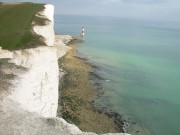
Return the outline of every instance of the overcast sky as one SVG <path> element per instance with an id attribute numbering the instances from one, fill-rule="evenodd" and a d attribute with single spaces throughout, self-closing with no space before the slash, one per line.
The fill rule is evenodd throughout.
<path id="1" fill-rule="evenodd" d="M 158 19 L 167 19 L 176 20 L 180 21 L 180 0 L 30 0 L 28 1 L 37 2 L 41 2 L 50 3 L 55 5 L 55 13 L 58 14 L 65 14 L 86 15 L 95 15 L 108 16 L 112 16 L 140 18 L 146 18 L 153 19 L 151 18 Z M 9 0 L 12 1 L 26 1 L 24 0 Z M 5 1 L 9 1 L 7 0 L 2 0 Z"/>

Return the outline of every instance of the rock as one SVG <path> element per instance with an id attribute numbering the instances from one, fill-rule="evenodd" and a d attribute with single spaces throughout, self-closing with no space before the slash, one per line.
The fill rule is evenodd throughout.
<path id="1" fill-rule="evenodd" d="M 13 53 L 7 50 L 3 50 L 0 46 L 0 59 L 5 58 L 12 58 Z"/>
<path id="2" fill-rule="evenodd" d="M 66 46 L 67 43 L 71 41 L 72 37 L 67 35 L 55 35 L 55 40 L 54 47 L 57 47 L 57 57 L 59 58 L 65 55 L 66 53 L 70 48 L 69 46 Z"/>
<path id="3" fill-rule="evenodd" d="M 33 31 L 37 34 L 42 36 L 45 40 L 46 45 L 49 46 L 53 46 L 54 44 L 54 19 L 53 20 L 54 12 L 54 6 L 49 4 L 47 4 L 46 6 L 45 4 L 45 8 L 44 11 L 38 13 L 37 16 L 39 13 L 41 17 L 42 16 L 43 18 L 47 18 L 47 19 L 51 21 L 49 22 L 48 23 L 48 24 L 44 26 L 40 26 L 36 25 L 33 27 Z"/>
<path id="4" fill-rule="evenodd" d="M 16 64 L 17 65 L 27 68 L 28 70 L 26 73 L 18 77 L 19 82 L 14 89 L 14 92 L 8 97 L 15 101 L 19 103 L 24 109 L 29 111 L 31 112 L 35 112 L 45 117 L 55 117 L 56 115 L 58 103 L 58 95 L 59 71 L 56 52 L 56 48 L 52 48 L 43 46 L 45 47 L 41 47 L 30 49 L 14 51 L 13 54 L 13 58 L 9 61 Z"/>

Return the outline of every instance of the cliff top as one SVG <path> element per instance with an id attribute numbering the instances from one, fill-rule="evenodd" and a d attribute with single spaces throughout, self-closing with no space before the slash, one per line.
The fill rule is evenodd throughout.
<path id="1" fill-rule="evenodd" d="M 48 20 L 38 15 L 37 17 L 37 13 L 42 11 L 44 8 L 44 4 L 37 4 L 28 2 L 18 3 L 2 3 L 1 1 L 0 6 L 0 45 L 3 49 L 14 50 L 19 49 L 32 47 L 37 46 L 38 43 L 44 44 L 44 43 L 41 37 L 33 32 L 32 29 L 33 25 L 45 25 L 46 21 Z M 35 22 L 34 23 L 34 24 L 31 23 Z"/>

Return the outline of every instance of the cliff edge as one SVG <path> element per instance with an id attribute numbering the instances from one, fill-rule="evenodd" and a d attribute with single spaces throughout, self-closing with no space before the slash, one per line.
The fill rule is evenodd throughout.
<path id="1" fill-rule="evenodd" d="M 57 110 L 58 104 L 58 95 L 59 75 L 58 58 L 63 56 L 69 48 L 65 46 L 65 42 L 73 37 L 67 36 L 54 36 L 54 31 L 53 27 L 54 23 L 53 15 L 54 13 L 54 9 L 53 5 L 43 5 L 43 10 L 34 14 L 40 18 L 45 19 L 47 23 L 43 25 L 39 25 L 32 20 L 32 29 L 33 33 L 39 35 L 44 42 L 37 42 L 40 44 L 38 46 L 25 49 L 20 49 L 11 51 L 0 48 L 0 115 L 0 134 L 5 135 L 72 135 L 97 135 L 94 133 L 89 133 L 83 132 L 73 125 L 66 122 L 64 119 L 56 117 Z M 124 133 L 117 133 L 116 135 L 129 135 Z M 0 13 L 5 12 L 5 11 L 1 6 Z M 1 43 L 0 46 L 6 47 Z M 114 135 L 116 134 L 106 134 L 109 135 Z M 17 3 L 21 5 L 23 3 Z"/>

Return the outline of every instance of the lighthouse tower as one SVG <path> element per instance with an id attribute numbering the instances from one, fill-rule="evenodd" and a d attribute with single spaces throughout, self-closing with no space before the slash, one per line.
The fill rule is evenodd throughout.
<path id="1" fill-rule="evenodd" d="M 84 27 L 82 27 L 81 34 L 81 35 L 79 36 L 84 37 Z"/>

